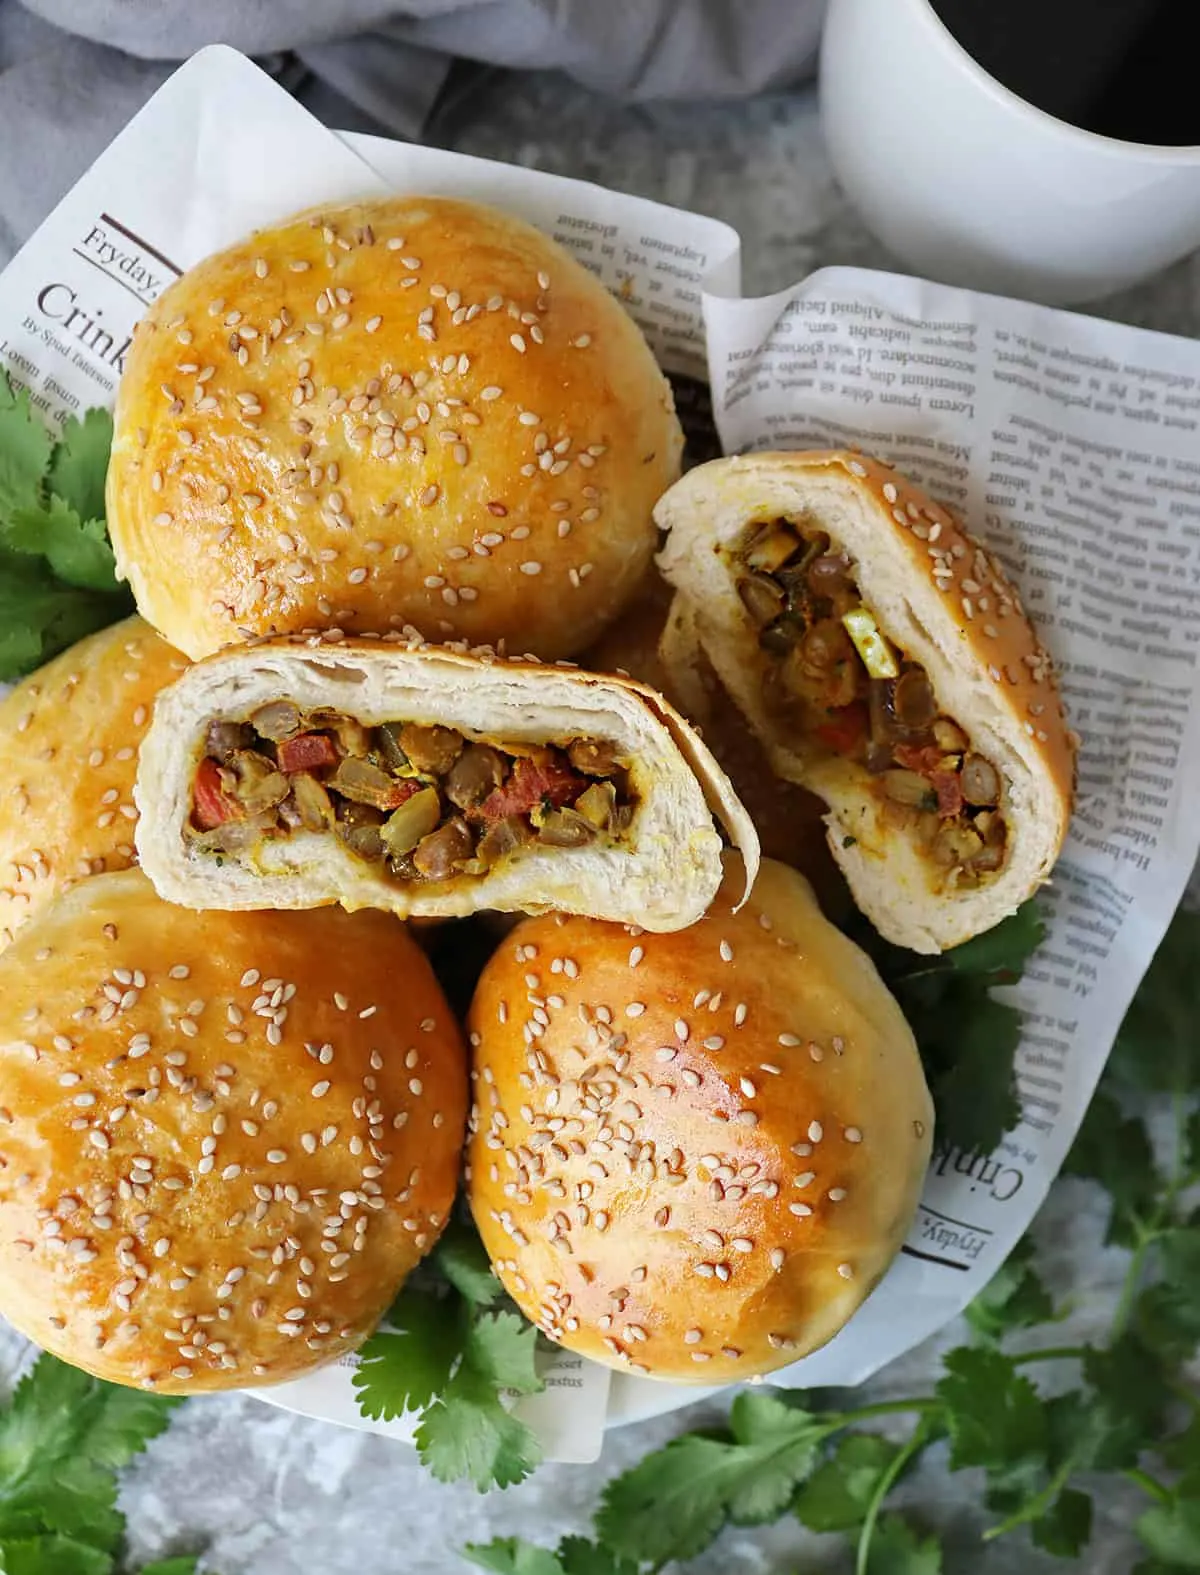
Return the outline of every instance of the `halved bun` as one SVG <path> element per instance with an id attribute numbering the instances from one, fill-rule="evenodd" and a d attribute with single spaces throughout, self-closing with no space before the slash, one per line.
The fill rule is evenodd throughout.
<path id="1" fill-rule="evenodd" d="M 868 958 L 823 918 L 802 876 L 766 861 L 748 905 L 731 911 L 745 877 L 729 855 L 727 883 L 704 919 L 686 931 L 656 936 L 580 918 L 545 917 L 524 922 L 504 941 L 482 976 L 470 1013 L 474 1095 L 468 1150 L 468 1199 L 497 1274 L 527 1316 L 560 1345 L 596 1361 L 674 1382 L 730 1383 L 781 1368 L 825 1343 L 845 1324 L 882 1277 L 909 1229 L 932 1149 L 932 1107 L 911 1029 Z"/>
<path id="2" fill-rule="evenodd" d="M 344 1355 L 370 1333 L 408 1274 L 435 1244 L 455 1198 L 467 1101 L 465 1045 L 430 966 L 401 924 L 382 914 L 196 914 L 160 901 L 141 872 L 131 870 L 82 881 L 27 926 L 0 960 L 0 1313 L 47 1351 L 110 1382 L 179 1394 L 282 1382 Z"/>
<path id="3" fill-rule="evenodd" d="M 758 864 L 755 831 L 719 766 L 689 725 L 656 692 L 627 680 L 439 648 L 382 641 L 268 641 L 228 650 L 196 666 L 160 700 L 143 750 L 136 793 L 143 817 L 138 844 L 143 866 L 162 896 L 192 907 L 298 909 L 337 901 L 351 909 L 374 905 L 402 915 L 457 916 L 486 908 L 538 912 L 561 908 L 668 930 L 691 923 L 703 913 L 721 881 L 721 836 L 712 819 L 715 813 L 745 854 L 749 882 Z M 332 709 L 369 728 L 396 721 L 443 727 L 489 747 L 563 745 L 580 738 L 611 743 L 628 767 L 637 807 L 627 832 L 576 847 L 532 842 L 487 869 L 439 879 L 398 878 L 354 854 L 333 832 L 300 830 L 261 839 L 245 856 L 217 859 L 190 834 L 195 781 L 211 720 L 242 722 L 267 703 L 287 699 L 306 713 Z"/>
<path id="4" fill-rule="evenodd" d="M 698 635 L 722 682 L 761 739 L 777 771 L 817 792 L 828 804 L 828 843 L 859 904 L 886 938 L 920 952 L 938 952 L 989 928 L 1013 911 L 1048 877 L 1065 837 L 1073 789 L 1075 747 L 1047 656 L 1001 569 L 950 514 L 885 465 L 854 453 L 756 453 L 699 466 L 668 491 L 655 511 L 668 536 L 659 561 L 664 573 L 691 605 Z M 796 521 L 801 531 L 822 532 L 849 558 L 862 602 L 899 654 L 924 669 L 940 712 L 968 734 L 969 747 L 998 772 L 1006 840 L 1002 866 L 974 885 L 955 885 L 941 875 L 916 835 L 903 829 L 870 773 L 780 719 L 766 698 L 773 660 L 759 642 L 760 628 L 739 596 L 736 558 L 752 528 L 778 519 Z"/>

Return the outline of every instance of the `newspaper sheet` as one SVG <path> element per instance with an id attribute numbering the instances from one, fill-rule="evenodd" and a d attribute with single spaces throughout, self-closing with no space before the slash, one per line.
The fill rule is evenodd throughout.
<path id="1" fill-rule="evenodd" d="M 1009 569 L 1063 673 L 1073 723 L 1083 736 L 1078 807 L 1068 848 L 1043 903 L 1050 931 L 1014 997 L 1027 1015 L 1019 1065 L 1023 1120 L 993 1155 L 938 1146 L 913 1232 L 882 1287 L 833 1343 L 774 1380 L 795 1386 L 855 1384 L 944 1324 L 979 1290 L 1032 1219 L 1075 1133 L 1125 1008 L 1184 889 L 1200 844 L 1200 819 L 1185 812 L 1200 775 L 1196 664 L 1200 641 L 1200 346 L 1167 336 L 870 271 L 829 268 L 775 297 L 741 300 L 739 239 L 726 225 L 580 182 L 433 150 L 327 131 L 245 59 L 213 47 L 186 64 L 107 150 L 0 277 L 0 362 L 53 422 L 113 398 L 134 322 L 175 276 L 214 249 L 306 205 L 401 189 L 488 200 L 548 230 L 596 273 L 638 319 L 675 384 L 696 453 L 711 450 L 711 417 L 724 449 L 856 445 L 886 457 L 960 511 Z M 605 1425 L 697 1398 L 697 1392 L 619 1376 L 562 1352 L 545 1353 L 546 1393 L 520 1405 L 557 1460 L 593 1460 Z M 265 1395 L 309 1415 L 407 1436 L 407 1425 L 367 1423 L 358 1415 L 346 1362 Z"/>

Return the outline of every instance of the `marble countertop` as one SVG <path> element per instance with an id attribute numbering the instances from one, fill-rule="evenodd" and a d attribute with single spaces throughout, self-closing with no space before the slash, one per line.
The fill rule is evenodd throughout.
<path id="1" fill-rule="evenodd" d="M 123 1496 L 138 1558 L 208 1548 L 208 1567 L 222 1575 L 290 1575 L 310 1569 L 325 1575 L 446 1575 L 466 1568 L 458 1552 L 464 1543 L 517 1534 L 551 1545 L 565 1533 L 586 1531 L 601 1483 L 680 1431 L 722 1414 L 719 1400 L 610 1435 L 601 1462 L 589 1468 L 549 1466 L 520 1488 L 482 1498 L 467 1487 L 447 1487 L 429 1480 L 406 1446 L 286 1415 L 241 1395 L 193 1400 L 128 1477 Z M 555 76 L 456 76 L 433 127 L 433 140 L 462 151 L 582 177 L 727 220 L 743 235 L 746 292 L 774 291 L 824 264 L 891 265 L 834 186 L 819 134 L 814 95 L 808 89 L 733 106 L 620 107 L 585 93 Z M 1037 1224 L 1053 1289 L 1070 1300 L 1070 1317 L 1053 1331 L 1055 1345 L 1099 1335 L 1107 1328 L 1125 1256 L 1102 1246 L 1103 1214 L 1098 1193 L 1078 1182 L 1060 1182 Z M 971 1471 L 948 1478 L 938 1448 L 901 1494 L 947 1538 L 947 1569 L 978 1575 L 1033 1575 L 1063 1567 L 1017 1537 L 984 1550 L 978 1540 L 982 1475 Z M 694 1568 L 698 1575 L 764 1575 L 775 1570 L 846 1568 L 836 1539 L 811 1537 L 795 1522 L 752 1534 L 730 1530 Z M 1191 335 L 1200 331 L 1200 256 L 1092 310 L 1144 326 Z M 1125 1531 L 1135 1502 L 1107 1484 L 1096 1506 L 1096 1535 L 1087 1565 L 1094 1575 L 1115 1575 L 1132 1567 L 1132 1543 Z M 963 1335 L 953 1326 L 879 1375 L 868 1388 L 872 1400 L 924 1392 L 935 1375 L 939 1353 Z M 0 1387 L 23 1356 L 20 1342 L 0 1324 Z"/>

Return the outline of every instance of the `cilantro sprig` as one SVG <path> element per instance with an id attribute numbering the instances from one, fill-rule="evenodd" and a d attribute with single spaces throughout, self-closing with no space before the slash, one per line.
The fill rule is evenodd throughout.
<path id="1" fill-rule="evenodd" d="M 111 1575 L 129 1567 L 120 1561 L 126 1522 L 117 1505 L 117 1474 L 165 1428 L 178 1401 L 105 1384 L 48 1356 L 42 1356 L 18 1385 L 7 1405 L 0 1410 L 0 1572 L 4 1575 Z M 181 1556 L 144 1567 L 140 1575 L 195 1575 L 196 1559 Z"/>
<path id="2" fill-rule="evenodd" d="M 682 1435 L 606 1485 L 595 1520 L 593 1544 L 569 1538 L 555 1553 L 510 1540 L 466 1550 L 473 1563 L 509 1575 L 638 1575 L 701 1555 L 727 1525 L 754 1526 L 794 1516 L 809 1530 L 848 1537 L 855 1575 L 937 1575 L 949 1568 L 936 1534 L 890 1506 L 893 1490 L 926 1453 L 949 1471 L 982 1472 L 989 1522 L 983 1541 L 1026 1534 L 1040 1550 L 1080 1565 L 1091 1538 L 1095 1487 L 1116 1474 L 1146 1497 L 1134 1529 L 1147 1554 L 1132 1575 L 1173 1575 L 1200 1569 L 1200 1399 L 1187 1371 L 1200 1343 L 1200 1209 L 1191 1205 L 1200 1174 L 1200 914 L 1178 914 L 1118 1035 L 1111 1062 L 1067 1163 L 1067 1171 L 1105 1187 L 1111 1201 L 1108 1240 L 1128 1252 L 1125 1281 L 1105 1340 L 1070 1346 L 1047 1343 L 1060 1315 L 1038 1273 L 1033 1240 L 1024 1240 L 966 1314 L 971 1339 L 946 1354 L 930 1393 L 847 1409 L 837 1394 L 751 1389 L 734 1398 L 726 1425 Z M 966 977 L 995 979 L 1037 941 L 1027 915 L 1008 936 L 982 937 Z M 1165 1104 L 1173 1116 L 1169 1141 L 1156 1144 L 1145 1116 Z M 948 968 L 936 969 L 937 990 L 948 988 Z"/>
<path id="3" fill-rule="evenodd" d="M 854 938 L 868 951 L 903 1010 L 917 1040 L 934 1103 L 939 1140 L 971 1152 L 990 1153 L 1019 1121 L 1020 1107 L 1015 1078 L 1015 1057 L 1021 1034 L 1021 1013 L 1011 1003 L 998 999 L 993 991 L 1020 979 L 1029 958 L 1044 938 L 1045 927 L 1032 900 L 1015 914 L 980 936 L 936 957 L 920 956 L 882 941 L 864 920 Z"/>
<path id="4" fill-rule="evenodd" d="M 104 485 L 112 436 L 112 418 L 103 410 L 89 410 L 82 419 L 69 417 L 57 441 L 47 430 L 25 391 L 16 391 L 7 374 L 0 369 L 0 681 L 15 680 L 87 634 L 118 620 L 133 609 L 132 597 L 116 579 L 115 564 L 104 521 Z"/>
<path id="5" fill-rule="evenodd" d="M 525 1479 L 541 1462 L 542 1450 L 536 1435 L 504 1403 L 505 1397 L 534 1394 L 544 1387 L 535 1367 L 537 1331 L 516 1312 L 496 1305 L 504 1298 L 478 1237 L 466 1223 L 454 1221 L 435 1250 L 429 1270 L 410 1277 L 380 1329 L 364 1346 L 353 1381 L 364 1416 L 389 1421 L 415 1412 L 419 1417 L 414 1439 L 422 1462 L 441 1481 L 470 1480 L 480 1491 L 511 1486 Z"/>

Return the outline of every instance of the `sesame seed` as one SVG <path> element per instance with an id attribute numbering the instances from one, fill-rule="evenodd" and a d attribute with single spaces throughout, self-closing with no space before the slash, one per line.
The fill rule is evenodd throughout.
<path id="1" fill-rule="evenodd" d="M 797 1202 L 789 1203 L 789 1209 L 792 1214 L 801 1217 L 806 1217 L 812 1215 L 812 1208 L 808 1205 L 802 1202 Z"/>
<path id="2" fill-rule="evenodd" d="M 837 1272 L 840 1277 L 848 1280 L 853 1278 L 854 1271 L 852 1266 L 848 1263 L 842 1263 L 837 1266 Z"/>
<path id="3" fill-rule="evenodd" d="M 836 1187 L 829 1190 L 827 1195 L 830 1201 L 837 1202 L 843 1201 L 847 1194 L 845 1188 Z"/>
<path id="4" fill-rule="evenodd" d="M 815 1177 L 815 1172 L 811 1171 L 807 1171 L 794 1176 L 793 1185 L 797 1188 L 804 1188 L 811 1184 Z"/>
<path id="5" fill-rule="evenodd" d="M 851 1126 L 844 1129 L 843 1135 L 846 1141 L 855 1144 L 862 1142 L 862 1134 L 859 1128 Z"/>
<path id="6" fill-rule="evenodd" d="M 745 1097 L 750 1098 L 756 1097 L 757 1091 L 757 1087 L 750 1078 L 742 1076 L 739 1083 L 741 1091 Z"/>
<path id="7" fill-rule="evenodd" d="M 526 349 L 526 342 L 523 336 L 517 332 L 510 335 L 510 345 L 520 353 L 525 353 Z"/>
<path id="8" fill-rule="evenodd" d="M 814 1119 L 809 1125 L 807 1132 L 807 1136 L 812 1143 L 819 1143 L 823 1137 L 823 1128 L 821 1123 Z"/>

